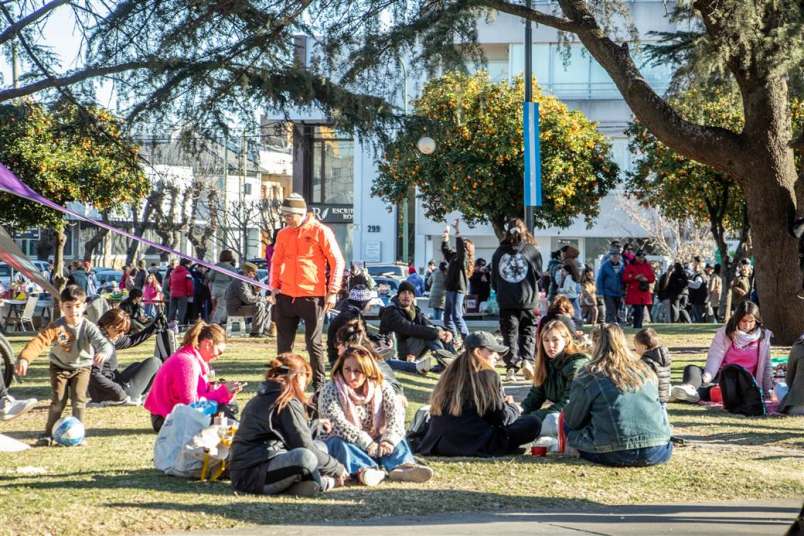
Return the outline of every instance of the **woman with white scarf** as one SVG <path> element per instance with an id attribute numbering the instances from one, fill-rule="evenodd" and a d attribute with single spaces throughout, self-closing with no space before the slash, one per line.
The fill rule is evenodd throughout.
<path id="1" fill-rule="evenodd" d="M 354 480 L 368 486 L 375 486 L 384 480 L 424 482 L 431 478 L 433 472 L 430 468 L 416 464 L 405 436 L 404 419 L 406 410 L 389 383 L 385 381 L 370 351 L 359 346 L 349 346 L 340 356 L 333 367 L 330 381 L 323 386 L 318 399 L 319 417 L 331 422 L 331 430 L 324 436 L 329 453 L 344 465 Z"/>
<path id="2" fill-rule="evenodd" d="M 758 305 L 746 300 L 738 305 L 727 324 L 717 331 L 709 350 L 704 369 L 696 365 L 687 365 L 683 372 L 682 384 L 673 386 L 671 390 L 671 400 L 695 403 L 701 400 L 710 401 L 709 391 L 716 381 L 720 371 L 728 365 L 738 365 L 751 374 L 762 391 L 766 401 L 770 399 L 773 385 L 770 351 L 772 332 L 763 327 Z"/>

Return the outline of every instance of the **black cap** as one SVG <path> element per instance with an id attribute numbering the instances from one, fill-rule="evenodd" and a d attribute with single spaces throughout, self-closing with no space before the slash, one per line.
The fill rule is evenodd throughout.
<path id="1" fill-rule="evenodd" d="M 401 294 L 403 291 L 407 291 L 412 293 L 415 297 L 416 291 L 414 285 L 408 281 L 405 280 L 400 283 L 397 292 L 397 294 Z"/>
<path id="2" fill-rule="evenodd" d="M 477 331 L 472 333 L 464 339 L 464 347 L 468 350 L 481 347 L 489 349 L 500 354 L 507 352 L 509 348 L 497 342 L 497 341 L 493 335 L 484 331 Z"/>

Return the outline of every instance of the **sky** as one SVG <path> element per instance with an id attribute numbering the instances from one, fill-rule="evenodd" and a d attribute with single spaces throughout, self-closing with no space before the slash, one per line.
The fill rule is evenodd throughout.
<path id="1" fill-rule="evenodd" d="M 81 42 L 80 34 L 76 31 L 74 18 L 71 9 L 65 5 L 55 9 L 45 24 L 39 43 L 49 46 L 53 52 L 61 58 L 61 72 L 78 67 L 80 59 L 79 55 Z M 98 93 L 99 104 L 109 108 L 113 107 L 115 102 L 112 93 L 112 87 L 110 83 L 105 83 L 99 86 Z M 5 57 L 0 57 L 0 71 L 3 77 L 3 87 L 11 87 L 12 73 L 11 66 Z"/>

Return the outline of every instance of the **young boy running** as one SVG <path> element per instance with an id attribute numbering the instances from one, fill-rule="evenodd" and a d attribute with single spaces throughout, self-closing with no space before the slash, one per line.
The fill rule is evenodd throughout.
<path id="1" fill-rule="evenodd" d="M 49 346 L 50 376 L 52 392 L 48 418 L 44 435 L 37 440 L 36 446 L 48 446 L 52 444 L 51 438 L 53 426 L 61 416 L 66 405 L 68 394 L 71 400 L 72 415 L 83 422 L 84 412 L 87 399 L 87 390 L 93 361 L 99 367 L 114 351 L 113 346 L 101 333 L 97 326 L 83 317 L 86 304 L 86 293 L 77 285 L 69 285 L 61 292 L 60 300 L 61 317 L 50 324 L 25 346 L 19 355 L 16 366 L 16 373 L 20 376 L 26 376 L 30 362 Z"/>

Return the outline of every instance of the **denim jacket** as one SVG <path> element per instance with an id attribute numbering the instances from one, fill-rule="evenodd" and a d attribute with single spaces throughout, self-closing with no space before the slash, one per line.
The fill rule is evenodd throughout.
<path id="1" fill-rule="evenodd" d="M 631 392 L 623 392 L 606 376 L 590 373 L 585 370 L 580 372 L 573 382 L 569 402 L 564 409 L 565 421 L 568 428 L 568 439 L 571 446 L 582 451 L 599 453 L 620 451 L 651 447 L 667 444 L 671 435 L 665 412 L 660 405 L 656 380 L 646 380 L 640 388 Z"/>

